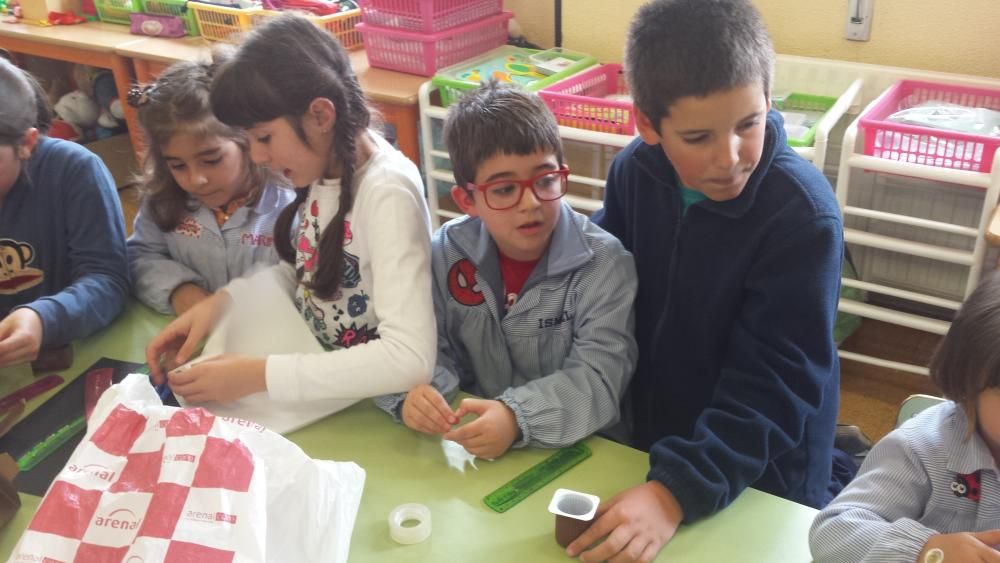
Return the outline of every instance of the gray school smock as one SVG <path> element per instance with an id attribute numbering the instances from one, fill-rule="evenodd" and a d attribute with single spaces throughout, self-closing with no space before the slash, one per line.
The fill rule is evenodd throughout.
<path id="1" fill-rule="evenodd" d="M 638 358 L 633 332 L 633 305 L 637 283 L 632 255 L 615 238 L 564 203 L 548 249 L 530 275 L 514 305 L 506 312 L 497 247 L 479 218 L 465 217 L 449 221 L 436 233 L 432 248 L 435 310 L 438 326 L 439 354 L 432 385 L 450 400 L 459 387 L 469 393 L 502 401 L 513 410 L 523 437 L 512 446 L 563 447 L 599 431 L 613 427 L 620 421 L 620 404 Z M 399 420 L 399 410 L 404 394 L 376 398 L 376 403 Z"/>
<path id="2" fill-rule="evenodd" d="M 234 279 L 247 275 L 260 268 L 277 263 L 279 258 L 274 246 L 274 224 L 281 210 L 294 200 L 295 192 L 291 189 L 268 184 L 254 207 L 239 207 L 220 228 L 212 210 L 200 204 L 171 231 L 163 232 L 151 218 L 145 205 L 135 218 L 133 233 L 127 244 L 134 293 L 140 301 L 162 314 L 170 314 L 174 312 L 170 303 L 170 295 L 180 284 L 193 283 L 209 292 L 214 292 Z"/>

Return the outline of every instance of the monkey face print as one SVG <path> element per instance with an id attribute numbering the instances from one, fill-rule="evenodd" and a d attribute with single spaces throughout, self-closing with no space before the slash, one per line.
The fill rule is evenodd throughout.
<path id="1" fill-rule="evenodd" d="M 29 244 L 8 239 L 0 239 L 0 295 L 8 295 L 15 294 L 40 284 L 44 279 L 44 271 L 29 266 L 35 255 L 33 247 Z"/>

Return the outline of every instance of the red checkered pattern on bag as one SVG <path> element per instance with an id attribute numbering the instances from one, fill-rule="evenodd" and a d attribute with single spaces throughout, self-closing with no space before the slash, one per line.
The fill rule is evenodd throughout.
<path id="1" fill-rule="evenodd" d="M 208 437 L 202 434 L 201 436 L 180 436 L 167 439 L 164 447 L 159 478 L 160 482 L 172 483 L 184 486 L 192 486 L 194 479 L 195 473 L 201 460 L 204 456 L 204 451 Z"/>
<path id="2" fill-rule="evenodd" d="M 101 425 L 90 437 L 90 441 L 100 449 L 110 454 L 122 456 L 131 451 L 133 444 L 146 428 L 147 418 L 143 415 L 118 404 Z"/>
<path id="3" fill-rule="evenodd" d="M 219 427 L 215 417 L 202 409 L 175 410 L 165 424 L 118 405 L 73 457 L 89 460 L 85 465 L 70 463 L 47 493 L 15 552 L 14 561 L 84 561 L 88 563 L 166 561 L 232 562 L 235 555 L 230 546 L 241 545 L 241 558 L 264 559 L 264 538 L 254 531 L 262 528 L 266 508 L 266 484 L 253 485 L 254 461 L 250 450 L 238 439 L 226 439 L 239 433 L 232 427 Z"/>
<path id="4" fill-rule="evenodd" d="M 171 417 L 166 428 L 166 433 L 167 437 L 208 435 L 214 425 L 216 418 L 215 416 L 201 408 L 193 408 L 179 410 Z"/>

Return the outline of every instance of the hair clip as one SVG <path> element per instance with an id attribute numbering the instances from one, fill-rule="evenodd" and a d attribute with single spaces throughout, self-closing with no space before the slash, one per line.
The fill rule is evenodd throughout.
<path id="1" fill-rule="evenodd" d="M 157 87 L 156 83 L 144 85 L 137 85 L 130 88 L 127 95 L 127 101 L 129 105 L 135 108 L 138 108 L 150 101 L 150 97 Z"/>

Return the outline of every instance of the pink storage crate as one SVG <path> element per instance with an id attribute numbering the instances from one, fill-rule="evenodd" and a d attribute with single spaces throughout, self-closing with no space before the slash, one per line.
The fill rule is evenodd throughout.
<path id="1" fill-rule="evenodd" d="M 433 76 L 437 69 L 452 65 L 507 43 L 507 24 L 513 15 L 510 11 L 493 16 L 443 32 L 427 34 L 383 28 L 364 23 L 357 24 L 356 29 L 362 33 L 370 66 L 426 76 Z"/>
<path id="2" fill-rule="evenodd" d="M 594 131 L 628 135 L 634 134 L 635 128 L 634 112 L 632 101 L 621 98 L 630 95 L 620 64 L 606 64 L 592 67 L 543 89 L 538 94 L 550 109 L 560 125 Z"/>
<path id="3" fill-rule="evenodd" d="M 363 22 L 375 26 L 427 33 L 433 33 L 471 23 L 477 20 L 499 14 L 502 10 L 504 0 L 359 0 L 359 6 L 362 11 Z"/>
<path id="4" fill-rule="evenodd" d="M 947 168 L 990 173 L 995 152 L 1000 144 L 1000 137 L 967 133 L 888 121 L 888 117 L 898 111 L 912 107 L 928 101 L 944 102 L 969 107 L 979 107 L 1000 111 L 1000 91 L 966 86 L 904 80 L 892 86 L 879 102 L 862 115 L 859 124 L 864 133 L 866 155 L 900 161 Z"/>

